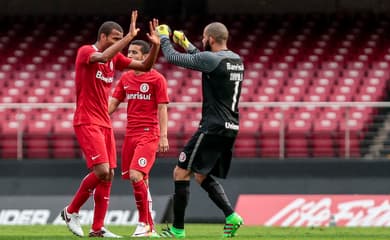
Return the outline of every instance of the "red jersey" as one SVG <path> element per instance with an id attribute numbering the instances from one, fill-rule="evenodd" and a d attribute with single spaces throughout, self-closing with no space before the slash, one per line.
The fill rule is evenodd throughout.
<path id="1" fill-rule="evenodd" d="M 132 60 L 126 57 L 121 53 L 116 54 L 111 60 L 106 63 L 89 63 L 90 55 L 99 51 L 94 45 L 85 45 L 80 47 L 77 54 L 75 66 L 75 78 L 76 94 L 77 98 L 76 103 L 76 109 L 73 123 L 75 126 L 83 124 L 93 124 L 111 128 L 111 123 L 108 111 L 108 98 L 113 80 L 114 80 L 115 70 L 124 70 L 130 64 Z"/>
<path id="2" fill-rule="evenodd" d="M 158 113 L 158 104 L 169 102 L 166 79 L 160 73 L 153 69 L 151 71 L 136 75 L 134 71 L 128 71 L 122 75 L 112 96 L 122 102 L 127 99 L 128 103 L 127 110 L 127 126 L 126 135 L 138 134 L 146 131 L 155 132 L 155 134 L 159 135 Z"/>

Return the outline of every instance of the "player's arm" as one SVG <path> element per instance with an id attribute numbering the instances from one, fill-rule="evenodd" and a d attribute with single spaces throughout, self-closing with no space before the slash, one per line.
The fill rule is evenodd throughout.
<path id="1" fill-rule="evenodd" d="M 140 28 L 136 28 L 136 22 L 138 14 L 137 11 L 132 11 L 131 18 L 130 28 L 129 33 L 125 35 L 122 39 L 116 42 L 112 45 L 102 52 L 96 52 L 91 55 L 89 59 L 89 63 L 101 62 L 104 63 L 109 61 L 110 60 L 119 52 L 130 43 L 133 38 L 138 34 Z"/>
<path id="2" fill-rule="evenodd" d="M 200 50 L 195 47 L 188 39 L 185 35 L 183 31 L 175 30 L 173 33 L 173 38 L 172 36 L 174 43 L 175 43 L 182 47 L 187 53 L 194 54 L 198 52 L 200 52 Z"/>
<path id="3" fill-rule="evenodd" d="M 220 59 L 214 54 L 210 52 L 199 52 L 194 54 L 186 53 L 181 53 L 175 50 L 172 45 L 169 39 L 165 38 L 161 38 L 161 48 L 164 56 L 169 63 L 179 66 L 203 72 L 210 72 L 214 70 L 218 66 Z"/>
<path id="4" fill-rule="evenodd" d="M 162 52 L 167 61 L 175 65 L 203 72 L 211 72 L 216 68 L 220 61 L 216 55 L 209 52 L 199 52 L 199 50 L 195 48 L 191 49 L 191 52 L 181 53 L 175 50 L 169 38 L 170 34 L 170 27 L 164 24 L 162 25 L 155 26 L 158 35 L 160 39 Z M 174 37 L 175 41 L 184 48 L 186 49 L 191 46 L 188 41 L 184 34 L 181 35 L 179 31 L 174 31 L 177 33 Z M 156 22 L 158 23 L 158 19 Z"/>
<path id="5" fill-rule="evenodd" d="M 149 23 L 150 32 L 146 34 L 148 38 L 152 45 L 150 52 L 145 60 L 141 61 L 134 60 L 129 64 L 128 68 L 141 71 L 148 71 L 151 69 L 155 62 L 157 58 L 159 52 L 160 46 L 160 39 L 155 30 L 155 25 L 154 21 L 158 21 L 154 18 L 152 22 L 151 20 Z"/>
<path id="6" fill-rule="evenodd" d="M 114 90 L 113 94 L 109 100 L 108 108 L 108 112 L 110 115 L 114 112 L 116 111 L 120 104 L 125 99 L 126 93 L 123 87 L 123 78 L 125 77 L 123 74 L 117 83 L 117 84 Z"/>
<path id="7" fill-rule="evenodd" d="M 165 103 L 163 104 L 158 104 L 158 112 L 160 131 L 159 151 L 160 152 L 166 152 L 169 150 L 169 146 L 167 134 L 168 127 L 168 121 L 167 104 Z"/>
<path id="8" fill-rule="evenodd" d="M 111 97 L 109 101 L 108 111 L 110 115 L 114 112 L 115 112 L 118 107 L 119 106 L 121 102 L 116 98 L 115 97 Z"/>

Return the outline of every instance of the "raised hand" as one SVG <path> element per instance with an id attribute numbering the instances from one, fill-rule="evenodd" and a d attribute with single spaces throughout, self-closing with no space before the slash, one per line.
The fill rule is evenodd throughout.
<path id="1" fill-rule="evenodd" d="M 157 33 L 160 38 L 165 37 L 169 38 L 171 34 L 171 31 L 168 25 L 164 24 L 160 25 L 159 24 L 156 28 L 156 31 Z"/>
<path id="2" fill-rule="evenodd" d="M 129 31 L 128 35 L 129 34 L 131 38 L 133 38 L 137 35 L 140 30 L 140 29 L 136 27 L 136 23 L 138 15 L 138 11 L 137 10 L 133 10 L 131 15 L 131 19 Z"/>
<path id="3" fill-rule="evenodd" d="M 158 25 L 158 19 L 155 19 L 155 18 L 151 21 L 149 21 L 149 33 L 147 33 L 147 37 L 148 37 L 150 42 L 154 44 L 159 45 L 160 43 L 160 38 L 157 33 L 156 28 Z"/>
<path id="4" fill-rule="evenodd" d="M 181 31 L 175 30 L 173 33 L 173 39 L 174 43 L 178 44 L 179 45 L 186 50 L 189 48 L 191 43 L 189 41 L 185 35 L 183 31 Z"/>

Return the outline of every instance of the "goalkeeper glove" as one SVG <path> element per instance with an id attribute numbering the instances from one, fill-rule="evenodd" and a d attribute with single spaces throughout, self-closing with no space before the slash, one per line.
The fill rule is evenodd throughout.
<path id="1" fill-rule="evenodd" d="M 179 45 L 186 50 L 190 50 L 194 48 L 190 41 L 188 39 L 185 35 L 183 31 L 181 31 L 175 30 L 173 33 L 173 39 L 174 43 L 178 44 Z"/>
<path id="2" fill-rule="evenodd" d="M 156 30 L 157 34 L 160 38 L 165 37 L 169 38 L 170 34 L 171 36 L 171 31 L 168 25 L 164 24 L 157 26 Z"/>

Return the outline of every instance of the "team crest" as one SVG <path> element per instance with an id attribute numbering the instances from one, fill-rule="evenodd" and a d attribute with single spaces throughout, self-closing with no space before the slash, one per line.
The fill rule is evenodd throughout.
<path id="1" fill-rule="evenodd" d="M 179 156 L 179 161 L 182 162 L 186 161 L 186 153 L 185 152 L 181 152 Z"/>
<path id="2" fill-rule="evenodd" d="M 147 161 L 146 158 L 142 157 L 138 159 L 138 165 L 141 167 L 145 167 L 147 165 Z"/>
<path id="3" fill-rule="evenodd" d="M 146 83 L 142 83 L 140 86 L 140 91 L 144 93 L 149 91 L 149 85 Z"/>

